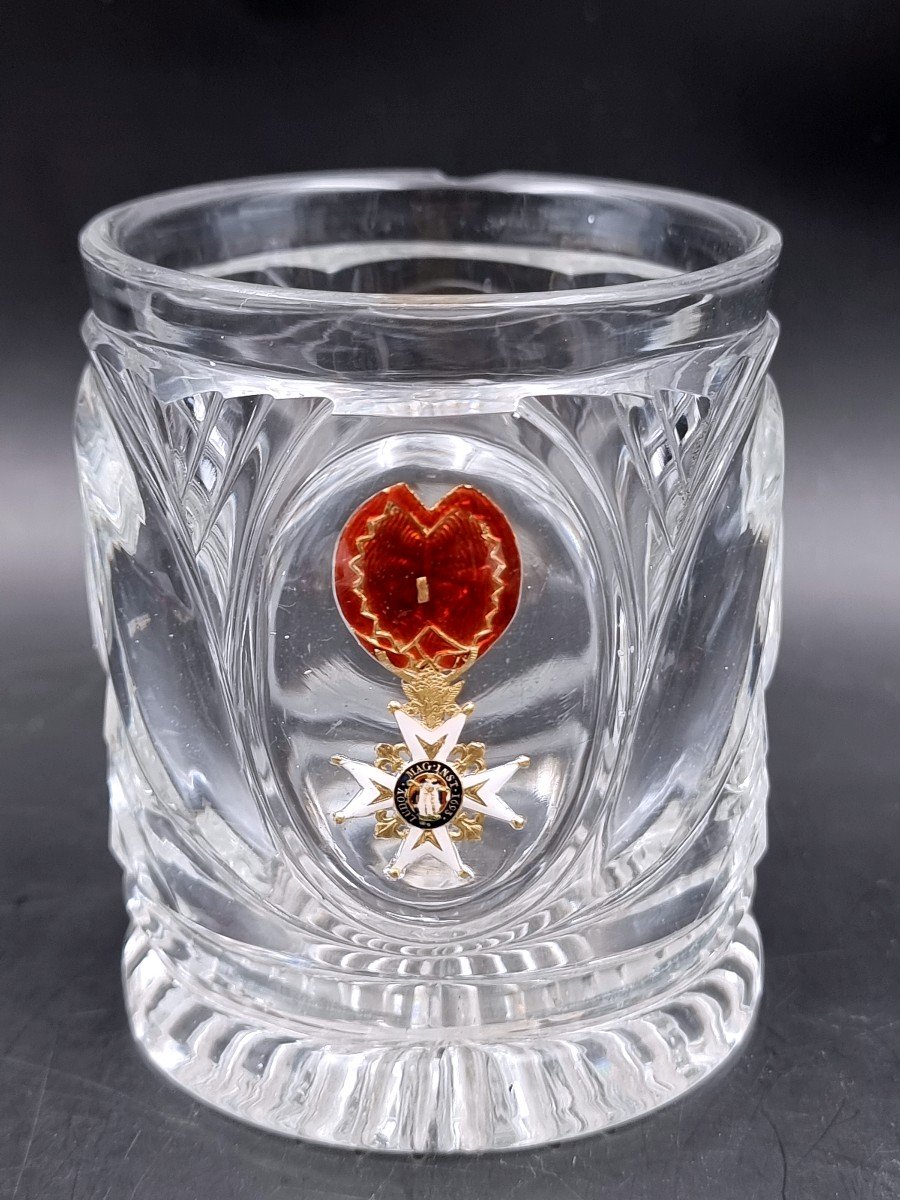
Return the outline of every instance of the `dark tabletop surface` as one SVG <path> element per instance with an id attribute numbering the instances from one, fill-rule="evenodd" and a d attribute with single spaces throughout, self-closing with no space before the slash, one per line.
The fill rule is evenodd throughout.
<path id="1" fill-rule="evenodd" d="M 867 2 L 735 5 L 558 3 L 361 5 L 245 0 L 147 3 L 36 0 L 4 11 L 0 215 L 2 261 L 0 519 L 0 1197 L 27 1200 L 233 1200 L 467 1197 L 654 1200 L 818 1200 L 900 1196 L 900 725 L 900 365 L 896 115 L 889 102 L 898 49 L 896 8 Z M 118 871 L 107 851 L 100 673 L 89 650 L 69 431 L 71 399 L 81 359 L 76 327 L 85 302 L 73 243 L 78 226 L 98 208 L 153 189 L 232 175 L 353 165 L 435 165 L 460 174 L 506 166 L 603 174 L 702 189 L 756 207 L 781 225 L 787 246 L 775 301 L 784 331 L 774 367 L 785 405 L 788 452 L 785 624 L 781 661 L 770 694 L 770 847 L 759 871 L 756 910 L 766 946 L 766 991 L 757 1030 L 735 1066 L 685 1101 L 617 1132 L 538 1151 L 441 1161 L 347 1154 L 269 1137 L 204 1110 L 148 1070 L 129 1042 L 117 967 L 124 926 Z"/>

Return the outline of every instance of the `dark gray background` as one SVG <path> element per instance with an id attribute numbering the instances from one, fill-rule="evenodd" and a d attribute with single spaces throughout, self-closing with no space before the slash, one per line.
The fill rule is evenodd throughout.
<path id="1" fill-rule="evenodd" d="M 294 1197 L 688 1198 L 894 1197 L 900 1194 L 900 880 L 897 873 L 900 679 L 900 451 L 896 77 L 900 42 L 895 4 L 572 0 L 324 4 L 272 0 L 6 1 L 1 23 L 0 236 L 2 240 L 0 645 L 3 655 L 0 755 L 0 1196 L 26 1200 L 173 1200 Z M 781 226 L 787 243 L 775 301 L 784 329 L 774 368 L 786 411 L 788 459 L 784 645 L 771 697 L 771 847 L 760 872 L 757 909 L 767 948 L 767 992 L 751 1048 L 730 1072 L 683 1103 L 623 1131 L 539 1152 L 435 1163 L 344 1154 L 270 1138 L 203 1111 L 144 1068 L 129 1044 L 119 992 L 118 955 L 124 928 L 117 871 L 106 851 L 100 674 L 91 657 L 81 583 L 78 517 L 69 442 L 71 400 L 82 358 L 76 327 L 86 302 L 75 251 L 77 228 L 99 208 L 156 189 L 245 173 L 374 165 L 435 166 L 460 174 L 503 168 L 569 171 L 665 183 L 718 194 L 758 209 Z"/>

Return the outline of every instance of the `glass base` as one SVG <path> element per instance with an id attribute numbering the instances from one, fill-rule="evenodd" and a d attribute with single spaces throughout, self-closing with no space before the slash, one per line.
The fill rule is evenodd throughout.
<path id="1" fill-rule="evenodd" d="M 282 1026 L 210 989 L 187 957 L 174 960 L 139 928 L 130 935 L 124 957 L 126 1001 L 134 1035 L 151 1062 L 178 1086 L 215 1109 L 271 1132 L 347 1148 L 389 1152 L 450 1153 L 518 1149 L 588 1135 L 640 1117 L 679 1097 L 714 1073 L 743 1044 L 754 1019 L 762 984 L 761 949 L 756 921 L 745 914 L 725 950 L 695 974 L 644 1006 L 594 1022 L 576 1019 L 548 1030 L 510 1026 L 508 1037 L 456 1041 L 405 1032 L 380 1040 L 376 1029 L 354 1036 L 322 1024 Z"/>

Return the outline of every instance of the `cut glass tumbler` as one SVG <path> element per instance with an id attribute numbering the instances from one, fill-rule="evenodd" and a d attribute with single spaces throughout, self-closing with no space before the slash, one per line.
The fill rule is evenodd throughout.
<path id="1" fill-rule="evenodd" d="M 779 403 L 766 372 L 777 332 L 766 305 L 780 239 L 767 222 L 730 205 L 682 193 L 604 181 L 515 175 L 453 181 L 429 172 L 297 176 L 211 185 L 129 203 L 95 218 L 81 239 L 92 302 L 76 425 L 95 644 L 106 669 L 112 848 L 125 873 L 130 929 L 123 962 L 133 1034 L 152 1063 L 189 1093 L 239 1118 L 287 1135 L 385 1151 L 471 1151 L 546 1143 L 609 1127 L 670 1101 L 714 1071 L 745 1039 L 761 990 L 760 944 L 750 909 L 755 867 L 765 847 L 766 739 L 763 694 L 778 642 L 782 436 Z"/>

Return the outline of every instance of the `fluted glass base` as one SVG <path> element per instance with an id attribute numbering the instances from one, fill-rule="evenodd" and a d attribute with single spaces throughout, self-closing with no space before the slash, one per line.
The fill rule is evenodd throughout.
<path id="1" fill-rule="evenodd" d="M 128 940 L 124 968 L 127 1005 L 136 1039 L 155 1066 L 185 1091 L 227 1114 L 276 1133 L 346 1147 L 389 1152 L 471 1152 L 529 1147 L 594 1133 L 641 1116 L 679 1097 L 714 1073 L 742 1043 L 751 1027 L 761 991 L 761 950 L 756 922 L 746 913 L 720 955 L 645 1006 L 603 1018 L 572 1017 L 544 1031 L 510 1022 L 507 1030 L 479 1030 L 462 1040 L 447 1040 L 446 1031 L 354 1034 L 320 1023 L 278 1023 L 210 989 L 201 977 L 202 962 L 187 955 L 176 962 L 169 955 L 174 950 L 137 928 Z"/>

